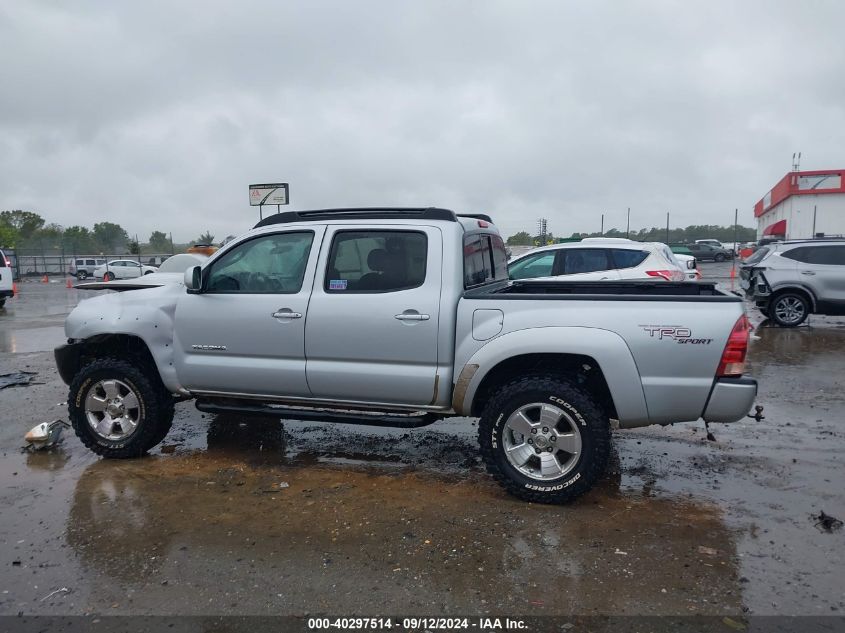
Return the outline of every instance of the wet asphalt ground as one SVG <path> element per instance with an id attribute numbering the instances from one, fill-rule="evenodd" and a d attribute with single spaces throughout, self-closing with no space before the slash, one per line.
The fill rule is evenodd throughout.
<path id="1" fill-rule="evenodd" d="M 845 530 L 827 532 L 816 525 L 819 512 L 845 519 L 845 318 L 812 317 L 809 326 L 788 330 L 771 327 L 749 306 L 754 325 L 749 373 L 759 379 L 766 420 L 712 426 L 716 441 L 707 441 L 702 422 L 615 433 L 612 469 L 596 489 L 569 507 L 533 505 L 509 497 L 485 475 L 478 455 L 475 420 L 459 418 L 411 431 L 208 416 L 181 402 L 171 434 L 147 458 L 105 462 L 86 450 L 70 431 L 59 447 L 47 453 L 21 453 L 24 433 L 37 423 L 66 417 L 66 388 L 55 371 L 51 349 L 63 341 L 62 319 L 85 294 L 55 283 L 25 283 L 0 314 L 0 372 L 36 371 L 32 385 L 0 389 L 0 614 L 347 614 L 728 615 L 732 624 L 750 615 L 845 615 Z M 729 286 L 728 265 L 702 264 L 704 276 Z"/>

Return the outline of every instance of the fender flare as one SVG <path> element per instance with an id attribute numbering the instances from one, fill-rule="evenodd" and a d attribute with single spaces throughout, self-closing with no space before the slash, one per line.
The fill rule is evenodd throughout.
<path id="1" fill-rule="evenodd" d="M 598 328 L 580 327 L 553 327 L 518 330 L 495 338 L 478 350 L 464 365 L 455 388 L 458 402 L 453 403 L 457 412 L 466 415 L 472 410 L 472 404 L 480 385 L 489 372 L 500 363 L 513 357 L 528 354 L 578 354 L 593 358 L 605 377 L 621 426 L 638 426 L 650 423 L 641 377 L 631 352 L 625 340 L 615 332 Z M 465 389 L 463 394 L 458 393 L 460 389 Z"/>
<path id="2" fill-rule="evenodd" d="M 777 293 L 785 291 L 797 291 L 805 293 L 809 297 L 811 304 L 811 310 L 815 312 L 817 305 L 817 299 L 813 291 L 809 288 L 803 285 L 789 282 L 785 282 L 777 286 L 771 286 L 771 293 L 770 297 L 772 297 Z"/>

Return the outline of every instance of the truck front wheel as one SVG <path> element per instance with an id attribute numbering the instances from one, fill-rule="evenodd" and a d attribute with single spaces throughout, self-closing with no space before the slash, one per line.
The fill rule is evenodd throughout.
<path id="1" fill-rule="evenodd" d="M 162 440 L 171 426 L 174 413 L 173 400 L 157 379 L 151 379 L 143 372 L 143 364 L 136 364 L 113 358 L 104 358 L 86 365 L 76 376 L 71 385 L 68 400 L 69 418 L 76 434 L 85 446 L 106 458 L 127 458 L 141 456 Z"/>
<path id="2" fill-rule="evenodd" d="M 558 504 L 570 502 L 588 491 L 605 472 L 610 452 L 610 435 L 609 420 L 589 392 L 558 376 L 527 376 L 513 380 L 500 388 L 487 404 L 479 422 L 479 442 L 487 469 L 508 492 L 527 501 Z"/>

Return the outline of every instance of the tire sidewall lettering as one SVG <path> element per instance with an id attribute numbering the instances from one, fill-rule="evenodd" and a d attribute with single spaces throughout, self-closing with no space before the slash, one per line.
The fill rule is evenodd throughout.
<path id="1" fill-rule="evenodd" d="M 585 427 L 587 426 L 587 422 L 578 410 L 572 405 L 568 402 L 555 396 L 549 396 L 548 400 L 564 408 L 575 417 L 580 425 Z"/>
<path id="2" fill-rule="evenodd" d="M 565 481 L 559 482 L 551 481 L 548 486 L 540 482 L 522 484 L 525 489 L 537 492 L 546 492 L 550 493 L 563 490 L 570 487 L 581 479 L 582 475 L 580 470 L 582 464 L 578 463 L 575 474 L 570 473 Z M 492 447 L 497 450 L 497 454 L 501 456 L 501 460 L 504 467 L 513 470 L 506 457 L 498 450 L 500 445 L 500 437 L 503 431 L 506 414 L 512 413 L 510 406 L 507 411 L 500 413 L 497 417 L 492 427 L 491 437 Z M 558 407 L 565 409 L 576 421 L 582 427 L 586 428 L 588 423 L 578 409 L 566 400 L 553 395 L 547 395 L 546 399 Z M 523 474 L 514 472 L 520 479 L 527 479 Z M 585 442 L 589 442 L 588 436 L 582 435 Z M 538 401 L 534 397 L 527 401 Z"/>
<path id="3" fill-rule="evenodd" d="M 562 483 L 551 486 L 544 486 L 533 484 L 526 484 L 523 486 L 527 489 L 542 492 L 552 492 L 562 490 L 569 487 L 580 479 L 582 474 L 576 473 L 572 478 Z"/>

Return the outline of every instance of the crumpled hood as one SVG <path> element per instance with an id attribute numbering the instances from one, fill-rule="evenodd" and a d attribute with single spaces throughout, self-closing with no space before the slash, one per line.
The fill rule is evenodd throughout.
<path id="1" fill-rule="evenodd" d="M 98 334 L 123 333 L 139 335 L 146 326 L 162 325 L 162 320 L 167 323 L 172 337 L 173 314 L 179 297 L 186 292 L 185 286 L 178 284 L 167 284 L 157 287 L 134 290 L 130 292 L 111 292 L 82 300 L 67 317 L 65 323 L 65 333 L 68 338 L 83 339 Z"/>
<path id="2" fill-rule="evenodd" d="M 173 393 L 183 391 L 176 375 L 174 364 L 174 318 L 178 299 L 186 293 L 185 286 L 178 284 L 168 284 L 158 287 L 122 292 L 104 294 L 81 301 L 65 320 L 65 334 L 69 339 L 84 340 L 99 336 L 114 335 L 123 335 L 140 338 L 149 350 L 155 362 L 165 387 Z"/>

